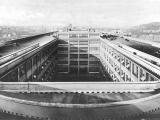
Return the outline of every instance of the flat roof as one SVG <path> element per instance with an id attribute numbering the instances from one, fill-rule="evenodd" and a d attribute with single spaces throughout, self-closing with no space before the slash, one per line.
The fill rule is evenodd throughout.
<path id="1" fill-rule="evenodd" d="M 155 45 L 157 43 L 153 42 L 147 42 L 143 40 L 144 41 L 140 40 L 142 41 L 137 41 L 140 39 L 133 39 L 130 37 L 116 37 L 118 38 L 114 40 L 110 40 L 110 42 L 114 43 L 118 43 L 123 44 L 135 49 L 148 54 L 158 58 L 160 58 L 160 48 Z M 157 45 L 159 44 L 158 42 Z"/>
<path id="2" fill-rule="evenodd" d="M 4 56 L 12 53 L 22 49 L 33 45 L 39 43 L 39 46 L 41 46 L 51 41 L 52 40 L 54 39 L 52 38 L 54 37 L 45 35 L 40 37 L 35 38 L 31 38 L 28 40 L 20 40 L 17 42 L 13 42 L 12 44 L 12 40 L 8 45 L 0 46 L 0 57 L 3 57 Z"/>

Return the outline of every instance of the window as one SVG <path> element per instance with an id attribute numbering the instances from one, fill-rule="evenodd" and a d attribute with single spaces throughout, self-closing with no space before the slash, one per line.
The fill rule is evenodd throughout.
<path id="1" fill-rule="evenodd" d="M 121 59 L 121 63 L 124 67 L 125 65 L 125 57 L 122 56 Z"/>
<path id="2" fill-rule="evenodd" d="M 101 36 L 97 33 L 90 33 L 89 36 L 92 37 L 98 37 Z"/>
<path id="3" fill-rule="evenodd" d="M 89 64 L 92 65 L 97 65 L 98 66 L 99 65 L 99 61 L 89 61 Z"/>
<path id="4" fill-rule="evenodd" d="M 73 58 L 78 58 L 78 54 L 70 54 L 70 58 L 72 59 Z"/>
<path id="5" fill-rule="evenodd" d="M 9 81 L 12 82 L 17 82 L 18 80 L 18 69 L 17 68 L 15 69 L 11 72 L 10 71 L 9 75 L 6 75 L 9 77 Z"/>
<path id="6" fill-rule="evenodd" d="M 136 76 L 138 79 L 138 66 L 134 63 L 132 63 L 132 74 Z"/>
<path id="7" fill-rule="evenodd" d="M 88 54 L 80 54 L 80 56 L 78 57 L 83 58 L 88 58 Z"/>
<path id="8" fill-rule="evenodd" d="M 88 38 L 88 34 L 79 34 L 79 38 Z"/>
<path id="9" fill-rule="evenodd" d="M 68 64 L 68 61 L 58 61 L 58 64 Z"/>
<path id="10" fill-rule="evenodd" d="M 131 65 L 131 61 L 127 59 L 126 60 L 126 67 L 130 72 Z"/>
<path id="11" fill-rule="evenodd" d="M 122 69 L 121 72 L 121 77 L 124 82 L 125 80 L 125 71 L 124 73 Z"/>
<path id="12" fill-rule="evenodd" d="M 88 45 L 88 40 L 86 41 L 79 41 L 79 45 Z"/>
<path id="13" fill-rule="evenodd" d="M 32 63 L 31 59 L 28 59 L 26 63 L 26 70 L 29 71 L 30 71 L 32 67 Z"/>
<path id="14" fill-rule="evenodd" d="M 79 50 L 80 48 L 80 52 L 84 53 L 88 52 L 88 47 L 80 47 Z"/>
<path id="15" fill-rule="evenodd" d="M 98 58 L 92 55 L 89 55 L 89 61 L 98 61 Z"/>
<path id="16" fill-rule="evenodd" d="M 88 65 L 88 61 L 79 61 L 80 65 Z"/>
<path id="17" fill-rule="evenodd" d="M 147 71 L 146 76 L 146 81 L 149 81 L 149 73 Z"/>
<path id="18" fill-rule="evenodd" d="M 88 68 L 86 67 L 82 68 L 80 68 L 79 71 L 81 73 L 87 73 L 88 72 Z"/>
<path id="19" fill-rule="evenodd" d="M 37 64 L 37 57 L 36 54 L 33 58 L 33 66 Z"/>
<path id="20" fill-rule="evenodd" d="M 68 47 L 58 47 L 58 51 L 68 51 Z"/>
<path id="21" fill-rule="evenodd" d="M 97 39 L 93 40 L 89 40 L 89 43 L 92 44 L 99 44 L 99 40 Z"/>
<path id="22" fill-rule="evenodd" d="M 70 65 L 78 65 L 78 61 L 70 61 Z"/>
<path id="23" fill-rule="evenodd" d="M 99 47 L 90 47 L 90 49 L 89 47 L 90 51 L 98 51 L 99 49 Z"/>
<path id="24" fill-rule="evenodd" d="M 146 81 L 146 75 L 145 71 L 141 68 L 140 69 L 140 81 Z"/>
<path id="25" fill-rule="evenodd" d="M 64 33 L 60 34 L 59 33 L 59 38 L 64 37 L 68 37 L 68 34 L 62 34 Z"/>
<path id="26" fill-rule="evenodd" d="M 77 38 L 79 36 L 76 34 L 69 34 L 69 38 Z"/>
<path id="27" fill-rule="evenodd" d="M 70 67 L 70 73 L 78 73 L 78 67 Z"/>
<path id="28" fill-rule="evenodd" d="M 76 47 L 71 47 L 70 50 L 70 52 L 78 52 L 78 48 Z"/>
<path id="29" fill-rule="evenodd" d="M 59 59 L 61 59 L 69 56 L 67 55 L 69 54 L 59 54 L 57 55 Z"/>
<path id="30" fill-rule="evenodd" d="M 90 67 L 89 70 L 89 72 L 99 72 L 99 67 Z"/>
<path id="31" fill-rule="evenodd" d="M 154 77 L 151 75 L 150 76 L 150 81 L 155 81 Z"/>
<path id="32" fill-rule="evenodd" d="M 68 42 L 63 40 L 59 40 L 59 44 L 68 44 Z"/>
<path id="33" fill-rule="evenodd" d="M 126 77 L 126 81 L 131 81 L 131 79 L 127 74 Z"/>
<path id="34" fill-rule="evenodd" d="M 21 76 L 25 75 L 26 71 L 26 68 L 25 63 L 23 64 L 19 67 L 19 77 L 23 77 Z"/>
<path id="35" fill-rule="evenodd" d="M 70 39 L 72 40 L 69 41 L 71 45 L 77 45 L 78 44 L 78 40 L 73 39 L 75 40 Z"/>
<path id="36" fill-rule="evenodd" d="M 63 66 L 65 65 L 58 65 L 58 72 L 68 72 L 68 66 L 67 65 Z"/>

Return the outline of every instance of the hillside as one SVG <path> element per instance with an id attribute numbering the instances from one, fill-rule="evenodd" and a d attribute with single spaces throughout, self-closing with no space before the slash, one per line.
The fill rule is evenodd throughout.
<path id="1" fill-rule="evenodd" d="M 160 42 L 160 22 L 151 22 L 153 23 L 144 24 L 137 26 L 132 27 L 128 29 L 127 28 L 127 32 L 130 32 L 134 38 L 135 37 L 149 40 L 156 41 Z"/>

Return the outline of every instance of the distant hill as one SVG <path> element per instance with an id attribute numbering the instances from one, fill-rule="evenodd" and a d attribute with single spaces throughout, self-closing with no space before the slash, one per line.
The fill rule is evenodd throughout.
<path id="1" fill-rule="evenodd" d="M 160 29 L 160 22 L 151 22 L 153 23 L 144 24 L 137 26 L 136 26 L 131 29 L 138 29 L 151 30 L 156 30 Z"/>
<path id="2" fill-rule="evenodd" d="M 51 31 L 50 30 L 49 28 L 42 26 L 0 26 L 0 42 L 7 41 L 15 39 L 18 39 L 26 37 L 35 35 L 40 34 L 47 32 Z"/>
<path id="3" fill-rule="evenodd" d="M 127 30 L 129 32 L 133 35 L 137 37 L 140 37 L 142 35 L 147 35 L 151 34 L 156 35 L 160 35 L 160 22 L 151 22 L 153 23 L 144 24 L 132 27 Z"/>

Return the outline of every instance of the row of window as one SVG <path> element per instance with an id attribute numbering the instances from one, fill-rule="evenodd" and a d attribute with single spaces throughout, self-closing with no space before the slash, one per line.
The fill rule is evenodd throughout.
<path id="1" fill-rule="evenodd" d="M 133 76 L 134 74 L 134 78 L 139 79 L 141 81 L 154 81 L 158 80 L 158 79 L 143 68 L 139 66 L 139 65 L 134 62 L 130 60 L 126 57 L 121 54 L 117 51 L 111 48 L 104 44 L 101 44 L 101 45 L 105 52 L 102 53 L 104 54 L 102 54 L 104 58 L 113 69 L 114 67 L 114 71 L 117 72 L 120 76 L 121 79 L 125 81 L 131 81 L 130 75 L 128 75 L 122 70 L 125 69 L 126 69 L 125 72 L 127 69 L 128 73 L 132 73 Z M 114 77 L 114 73 L 112 73 L 113 71 L 110 71 L 110 73 L 114 79 L 115 80 L 116 80 L 118 79 Z M 121 68 L 119 64 L 117 65 L 118 61 L 121 65 Z M 123 65 L 123 69 L 122 67 Z"/>
<path id="2" fill-rule="evenodd" d="M 59 36 L 59 38 L 63 37 L 61 38 L 65 37 L 74 38 L 84 38 L 95 37 L 99 37 L 99 34 L 97 33 L 93 33 L 87 34 L 89 33 L 85 34 L 86 33 L 79 34 L 75 33 L 71 34 L 64 33 L 60 33 Z"/>
<path id="3" fill-rule="evenodd" d="M 10 71 L 10 72 L 5 75 L 0 80 L 2 81 L 9 82 L 13 82 L 17 81 L 21 82 L 30 81 L 37 81 L 38 79 L 37 80 L 39 73 L 40 75 L 44 67 L 56 58 L 55 57 L 56 52 L 52 46 L 50 46 L 48 47 L 41 51 L 43 52 L 36 53 L 34 56 L 32 56 L 26 60 L 18 66 Z"/>

